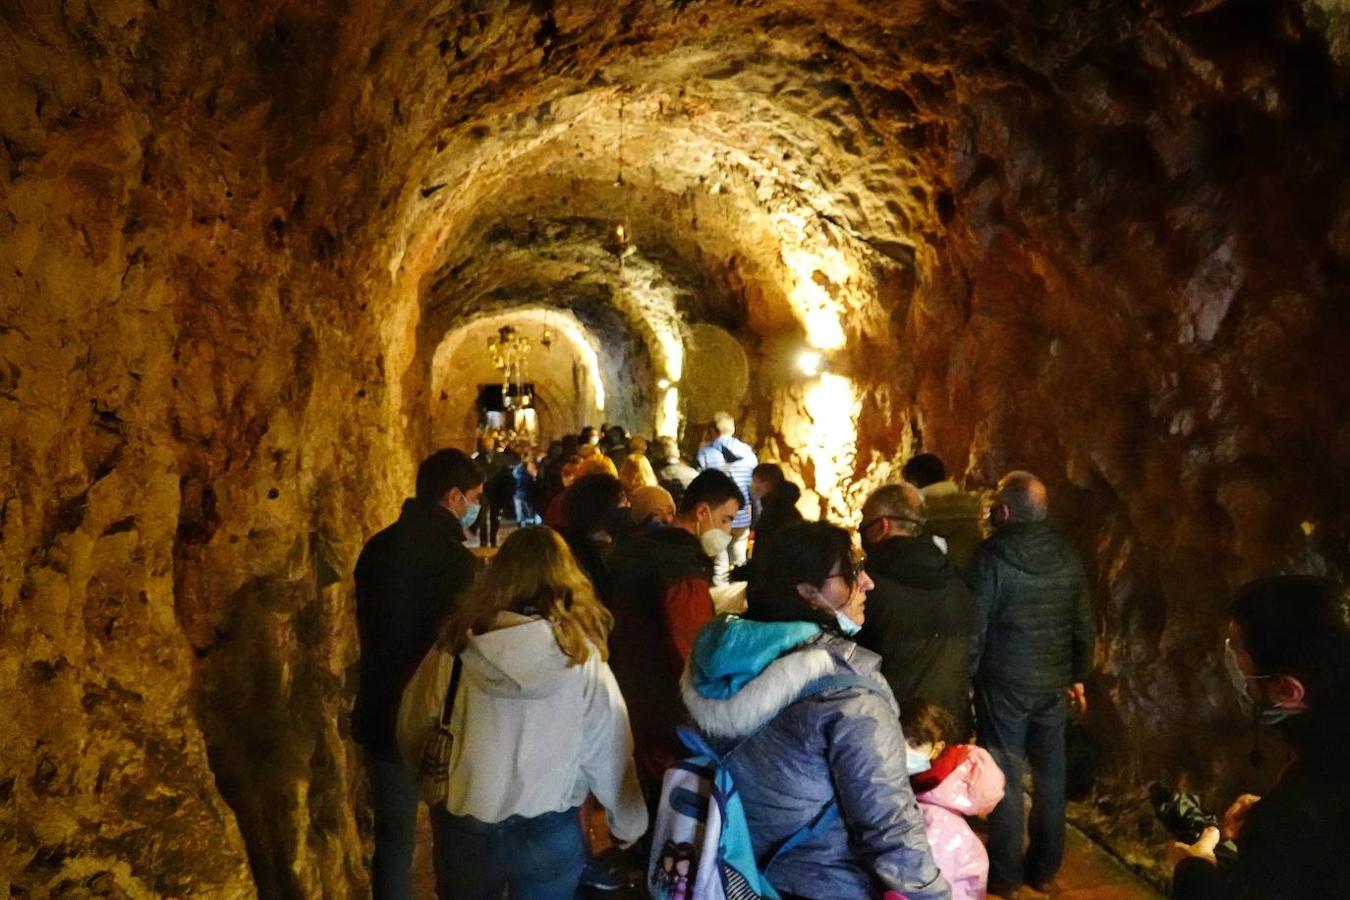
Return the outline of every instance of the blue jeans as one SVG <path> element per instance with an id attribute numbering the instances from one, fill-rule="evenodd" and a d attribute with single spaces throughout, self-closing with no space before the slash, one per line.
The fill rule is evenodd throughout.
<path id="1" fill-rule="evenodd" d="M 1033 694 L 978 683 L 975 690 L 978 743 L 989 751 L 1006 777 L 1005 795 L 988 818 L 989 885 L 1005 889 L 1053 879 L 1062 861 L 1065 840 L 1066 772 L 1065 736 L 1068 704 L 1062 692 Z M 1027 829 L 1030 841 L 1023 855 L 1023 816 L 1022 763 L 1025 756 L 1033 778 L 1032 805 Z"/>
<path id="2" fill-rule="evenodd" d="M 498 900 L 503 886 L 509 884 L 512 900 L 573 900 L 587 858 L 577 809 L 531 817 L 513 816 L 497 824 L 483 823 L 471 817 L 451 815 L 440 805 L 431 809 L 438 897 L 442 900 Z"/>
<path id="3" fill-rule="evenodd" d="M 416 774 L 397 762 L 366 755 L 366 763 L 369 774 L 374 825 L 374 852 L 371 868 L 371 885 L 374 900 L 412 900 L 413 895 L 410 871 L 414 854 L 416 813 L 419 798 L 416 787 Z"/>
<path id="4" fill-rule="evenodd" d="M 528 500 L 517 496 L 514 500 L 516 515 L 516 519 L 519 526 L 523 527 L 540 524 L 541 522 L 535 510 Z"/>

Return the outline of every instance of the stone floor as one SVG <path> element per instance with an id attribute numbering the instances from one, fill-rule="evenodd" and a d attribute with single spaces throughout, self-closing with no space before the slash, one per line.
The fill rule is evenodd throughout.
<path id="1" fill-rule="evenodd" d="M 1069 827 L 1065 863 L 1058 877 L 1061 890 L 1055 897 L 1065 900 L 1160 900 L 1163 896 L 1075 828 Z M 424 808 L 419 814 L 419 843 L 414 865 L 415 890 L 418 900 L 435 900 L 430 851 L 431 844 L 429 824 Z M 578 900 L 597 900 L 604 897 L 613 900 L 636 900 L 646 895 L 643 891 L 601 894 L 580 894 Z M 1034 900 L 1047 895 L 1024 891 L 1018 896 Z"/>
<path id="2" fill-rule="evenodd" d="M 1054 896 L 1068 900 L 1160 900 L 1163 896 L 1102 848 L 1075 828 L 1070 827 L 1068 831 L 1065 862 L 1057 879 L 1062 890 Z M 1037 897 L 1041 895 L 1024 892 L 1021 896 Z"/>

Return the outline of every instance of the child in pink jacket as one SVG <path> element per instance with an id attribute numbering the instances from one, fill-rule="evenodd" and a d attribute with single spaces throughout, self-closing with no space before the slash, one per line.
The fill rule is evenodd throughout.
<path id="1" fill-rule="evenodd" d="M 935 862 L 952 887 L 952 900 L 985 900 L 989 863 L 986 848 L 967 823 L 965 817 L 987 815 L 1004 795 L 1004 775 L 990 755 L 980 747 L 961 743 L 954 718 L 939 706 L 917 698 L 901 704 L 901 726 L 907 742 L 907 765 L 917 802 L 923 812 L 928 839 Z"/>

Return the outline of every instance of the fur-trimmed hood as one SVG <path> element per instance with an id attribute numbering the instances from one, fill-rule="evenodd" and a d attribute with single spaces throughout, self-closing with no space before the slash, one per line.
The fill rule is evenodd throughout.
<path id="1" fill-rule="evenodd" d="M 881 681 L 878 671 L 880 658 L 850 641 L 825 634 L 819 627 L 808 623 L 763 623 L 726 615 L 709 623 L 699 634 L 681 680 L 682 699 L 695 725 L 711 738 L 740 738 L 755 732 L 796 699 L 808 685 L 825 676 L 844 673 L 867 675 Z"/>

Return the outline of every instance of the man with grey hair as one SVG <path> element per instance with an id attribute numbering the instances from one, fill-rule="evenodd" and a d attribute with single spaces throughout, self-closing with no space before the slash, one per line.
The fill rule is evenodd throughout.
<path id="1" fill-rule="evenodd" d="M 695 461 L 696 468 L 701 471 L 712 469 L 720 470 L 730 476 L 745 498 L 750 499 L 750 484 L 753 472 L 759 461 L 751 446 L 735 437 L 735 421 L 728 412 L 718 411 L 708 429 L 709 440 L 698 452 Z M 727 550 L 714 559 L 713 585 L 727 585 L 730 571 L 746 562 L 750 527 L 752 516 L 752 502 L 747 502 L 737 514 L 732 526 L 732 541 Z"/>
<path id="2" fill-rule="evenodd" d="M 990 895 L 1009 897 L 1024 883 L 1041 892 L 1053 892 L 1064 849 L 1067 701 L 1086 711 L 1084 681 L 1092 666 L 1095 619 L 1085 573 L 1077 555 L 1060 532 L 1048 522 L 1048 496 L 1044 484 L 1030 472 L 1014 471 L 1001 478 L 988 513 L 993 532 L 976 550 L 969 576 L 980 624 L 972 655 L 977 736 L 1004 772 L 1008 790 L 989 818 Z M 1030 843 L 1023 854 L 1022 757 L 1028 761 L 1034 784 L 1029 824 Z"/>
<path id="3" fill-rule="evenodd" d="M 859 530 L 866 556 L 866 570 L 875 585 L 868 594 L 865 622 L 856 642 L 881 655 L 881 671 L 899 702 L 919 697 L 943 707 L 955 718 L 964 738 L 969 732 L 971 676 L 969 663 L 976 632 L 976 615 L 973 597 L 948 558 L 925 528 L 924 500 L 916 486 L 904 482 L 878 488 L 864 502 Z"/>

